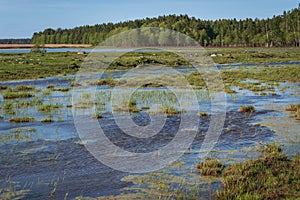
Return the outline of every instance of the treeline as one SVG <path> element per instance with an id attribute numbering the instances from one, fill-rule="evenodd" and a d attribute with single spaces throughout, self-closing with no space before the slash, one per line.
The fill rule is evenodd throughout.
<path id="1" fill-rule="evenodd" d="M 160 16 L 156 18 L 147 18 L 139 20 L 129 21 L 117 23 L 109 23 L 99 24 L 92 26 L 83 26 L 70 29 L 60 29 L 55 30 L 50 28 L 38 33 L 34 33 L 32 39 L 32 43 L 37 44 L 91 44 L 95 45 L 102 42 L 107 38 L 118 33 L 131 29 L 147 27 L 159 27 L 166 28 L 180 32 L 193 38 L 203 46 L 249 46 L 254 47 L 291 46 L 300 46 L 300 3 L 298 8 L 286 11 L 281 15 L 266 19 L 251 19 L 249 18 L 241 20 L 231 19 L 222 19 L 214 21 L 197 19 L 186 15 L 178 15 Z M 132 37 L 128 39 L 135 40 Z"/>
<path id="2" fill-rule="evenodd" d="M 30 38 L 27 38 L 23 39 L 0 39 L 0 44 L 31 44 L 31 40 Z"/>

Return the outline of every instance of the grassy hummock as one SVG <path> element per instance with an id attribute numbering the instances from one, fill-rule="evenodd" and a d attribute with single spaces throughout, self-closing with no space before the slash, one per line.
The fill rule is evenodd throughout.
<path id="1" fill-rule="evenodd" d="M 198 170 L 199 169 L 202 176 L 216 176 L 221 175 L 222 172 L 225 166 L 221 163 L 220 163 L 218 159 L 205 158 L 207 159 L 203 162 L 200 163 L 196 166 Z"/>
<path id="2" fill-rule="evenodd" d="M 300 198 L 300 155 L 298 155 L 292 159 L 289 159 L 284 153 L 281 148 L 273 144 L 268 144 L 268 145 L 260 147 L 260 155 L 258 159 L 248 161 L 244 163 L 233 164 L 225 168 L 223 174 L 224 178 L 223 183 L 223 189 L 217 192 L 216 197 L 218 199 L 295 199 Z"/>
<path id="3" fill-rule="evenodd" d="M 21 117 L 11 118 L 9 121 L 9 122 L 20 123 L 34 122 L 36 120 L 34 118 L 27 116 L 23 117 Z"/>
<path id="4" fill-rule="evenodd" d="M 296 120 L 300 120 L 300 103 L 298 104 L 290 104 L 288 108 L 286 108 L 286 111 L 290 111 L 293 115 L 293 116 Z"/>
<path id="5" fill-rule="evenodd" d="M 256 110 L 254 106 L 250 105 L 246 106 L 240 106 L 239 112 L 246 113 L 252 113 L 256 112 Z"/>

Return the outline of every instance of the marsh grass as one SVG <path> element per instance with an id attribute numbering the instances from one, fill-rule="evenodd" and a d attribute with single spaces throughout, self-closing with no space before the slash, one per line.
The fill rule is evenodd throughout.
<path id="1" fill-rule="evenodd" d="M 54 122 L 53 115 L 49 114 L 48 116 L 40 120 L 41 123 L 50 123 Z"/>
<path id="2" fill-rule="evenodd" d="M 266 48 L 254 48 L 250 49 L 240 48 L 223 48 L 221 49 L 207 49 L 208 52 L 211 53 L 223 54 L 223 56 L 212 57 L 215 63 L 220 63 L 218 64 L 227 63 L 255 63 L 278 62 L 284 62 L 289 61 L 298 60 L 300 55 L 299 50 L 296 48 L 282 48 L 278 49 L 278 48 L 274 49 L 270 48 L 264 49 Z"/>
<path id="3" fill-rule="evenodd" d="M 252 113 L 256 112 L 256 111 L 255 107 L 251 105 L 246 105 L 248 106 L 241 106 L 240 105 L 239 112 L 246 113 Z"/>
<path id="4" fill-rule="evenodd" d="M 127 194 L 109 198 L 108 199 L 148 199 L 146 200 L 155 199 L 166 199 L 164 200 L 171 199 L 201 199 L 210 197 L 209 192 L 203 194 L 201 187 L 203 187 L 210 191 L 210 182 L 205 185 L 199 185 L 196 180 L 189 180 L 182 176 L 175 176 L 171 174 L 165 173 L 149 173 L 149 174 L 137 176 L 129 176 L 124 178 L 123 181 L 129 182 L 133 182 L 135 187 L 127 188 L 132 192 L 127 195 Z M 106 199 L 105 197 L 99 199 Z"/>
<path id="5" fill-rule="evenodd" d="M 174 106 L 165 106 L 164 105 L 163 110 L 167 116 L 173 116 L 177 115 L 181 113 L 183 113 L 183 111 L 181 111 L 177 110 Z"/>
<path id="6" fill-rule="evenodd" d="M 39 112 L 46 113 L 55 112 L 59 110 L 59 109 L 63 107 L 62 104 L 57 103 L 55 104 L 43 104 L 37 107 L 37 109 Z"/>
<path id="7" fill-rule="evenodd" d="M 1 70 L 0 71 L 0 80 L 5 81 L 9 80 L 34 79 L 56 76 L 60 74 L 62 75 L 73 74 L 77 72 L 87 55 L 79 55 L 76 53 L 69 52 L 67 53 L 23 53 L 1 54 L 0 59 Z M 213 59 L 215 63 L 256 63 L 277 62 L 281 62 L 295 60 L 299 60 L 299 49 L 281 49 L 286 52 L 276 51 L 271 51 L 268 49 L 253 49 L 250 51 L 244 49 L 236 48 L 232 49 L 232 48 L 225 49 L 213 49 L 214 53 L 216 50 L 218 54 L 229 55 L 231 56 L 222 56 L 214 57 Z M 123 55 L 111 63 L 108 70 L 121 70 L 130 69 L 149 64 L 155 64 L 169 66 L 190 66 L 190 63 L 181 57 L 171 52 L 130 52 Z M 276 74 L 272 69 L 271 73 L 267 76 L 280 77 L 282 74 Z M 296 73 L 293 78 L 299 77 Z M 208 49 L 208 53 L 212 50 Z M 264 52 L 258 52 L 260 51 L 266 51 Z M 290 74 L 292 78 L 292 73 L 290 73 Z M 277 80 L 283 80 L 282 78 Z"/>
<path id="8" fill-rule="evenodd" d="M 0 74 L 0 80 L 5 81 L 11 80 L 32 79 L 36 79 L 56 76 L 60 74 L 73 74 L 77 72 L 80 67 L 79 67 L 86 55 L 79 55 L 76 53 L 67 52 L 69 53 L 23 53 L 1 54 L 0 57 L 0 63 L 1 67 Z"/>
<path id="9" fill-rule="evenodd" d="M 113 79 L 113 78 L 110 77 L 110 78 L 101 79 L 97 81 L 90 83 L 92 85 L 96 85 L 100 86 L 105 85 L 112 87 L 115 87 L 118 83 L 118 81 Z"/>
<path id="10" fill-rule="evenodd" d="M 51 95 L 51 91 L 49 90 L 44 90 L 43 92 L 42 90 L 42 95 L 45 96 L 50 96 Z"/>
<path id="11" fill-rule="evenodd" d="M 7 91 L 3 93 L 3 98 L 6 99 L 10 99 L 25 98 L 30 98 L 36 96 L 31 92 L 15 92 Z"/>
<path id="12" fill-rule="evenodd" d="M 114 111 L 117 112 L 125 112 L 123 111 L 127 112 L 128 111 L 130 113 L 139 113 L 140 111 L 137 106 L 137 100 L 135 99 L 130 99 L 129 103 L 128 101 L 127 103 L 126 101 L 121 103 L 121 107 L 118 107 L 114 108 Z"/>
<path id="13" fill-rule="evenodd" d="M 233 90 L 230 85 L 226 84 L 225 87 L 225 92 L 229 94 L 235 94 L 238 92 L 234 90 Z"/>
<path id="14" fill-rule="evenodd" d="M 95 119 L 99 119 L 103 118 L 103 114 L 98 112 L 91 117 Z"/>
<path id="15" fill-rule="evenodd" d="M 7 85 L 4 85 L 0 86 L 0 91 L 13 92 L 19 92 L 30 91 L 34 91 L 36 90 L 35 86 L 31 85 L 19 85 L 15 87 L 5 86 Z"/>
<path id="16" fill-rule="evenodd" d="M 298 104 L 291 104 L 284 110 L 289 111 L 290 111 L 295 119 L 298 120 L 300 120 L 300 103 Z"/>
<path id="17" fill-rule="evenodd" d="M 196 168 L 200 170 L 200 172 L 201 176 L 217 176 L 221 175 L 223 170 L 225 167 L 225 165 L 221 163 L 218 159 L 212 159 L 208 157 L 209 158 L 206 158 L 204 162 L 199 163 L 196 167 Z"/>
<path id="18" fill-rule="evenodd" d="M 15 115 L 16 111 L 15 113 L 14 107 L 14 103 L 11 99 L 10 101 L 5 101 L 4 104 L 4 112 L 9 115 Z"/>
<path id="19" fill-rule="evenodd" d="M 141 109 L 144 110 L 149 110 L 150 108 L 150 106 L 142 106 Z"/>
<path id="20" fill-rule="evenodd" d="M 131 113 L 139 113 L 140 111 L 137 107 L 137 101 L 135 99 L 131 99 L 129 102 L 128 106 L 130 114 Z"/>
<path id="21" fill-rule="evenodd" d="M 230 94 L 231 93 L 236 93 L 236 91 L 231 89 L 232 86 L 236 86 L 241 90 L 249 90 L 255 92 L 263 92 L 267 91 L 275 93 L 275 87 L 277 87 L 280 82 L 288 82 L 295 83 L 300 82 L 300 75 L 299 70 L 300 66 L 296 65 L 274 66 L 275 67 L 263 66 L 260 65 L 255 67 L 249 68 L 245 67 L 241 67 L 237 69 L 221 70 L 221 75 L 223 82 L 225 85 L 225 91 Z M 206 83 L 202 76 L 200 72 L 193 72 L 187 76 L 187 80 L 188 80 L 190 84 L 198 88 L 206 88 Z"/>
<path id="22" fill-rule="evenodd" d="M 288 159 L 287 157 L 279 146 L 272 144 L 268 144 L 268 145 L 260 147 L 258 151 L 260 152 L 259 158 L 254 160 L 249 160 L 244 163 L 230 164 L 224 171 L 223 189 L 217 192 L 216 197 L 218 199 L 262 199 L 296 199 L 300 197 L 300 155 L 298 155 L 292 159 Z"/>
<path id="23" fill-rule="evenodd" d="M 53 91 L 63 92 L 67 92 L 72 88 L 65 87 L 55 88 L 55 86 L 51 84 L 52 85 L 48 85 L 47 84 L 46 89 L 48 89 L 48 91 L 43 91 L 45 92 L 45 96 L 52 94 L 51 93 L 51 91 L 55 92 Z"/>
<path id="24" fill-rule="evenodd" d="M 10 177 L 7 177 L 5 181 L 2 188 L 0 188 L 0 199 L 4 200 L 19 199 L 24 199 L 29 192 L 30 192 L 30 187 L 29 189 L 25 189 L 25 186 L 20 186 L 18 183 L 11 180 L 10 181 Z"/>
<path id="25" fill-rule="evenodd" d="M 51 118 L 45 118 L 40 121 L 43 123 L 51 123 L 55 121 Z"/>
<path id="26" fill-rule="evenodd" d="M 63 88 L 54 88 L 50 90 L 52 91 L 64 92 L 68 92 L 71 88 L 65 87 L 61 87 Z"/>
<path id="27" fill-rule="evenodd" d="M 8 134 L 1 135 L 0 137 L 0 141 L 3 142 L 10 142 L 14 140 L 19 141 L 31 141 L 33 134 L 36 133 L 36 129 L 34 128 L 22 128 L 24 127 L 10 130 Z"/>
<path id="28" fill-rule="evenodd" d="M 4 110 L 9 110 L 13 108 L 14 104 L 14 102 L 12 101 L 5 101 L 4 104 Z"/>
<path id="29" fill-rule="evenodd" d="M 32 117 L 26 116 L 22 117 L 19 117 L 11 118 L 10 117 L 9 122 L 20 123 L 24 123 L 33 122 L 36 120 Z"/>
<path id="30" fill-rule="evenodd" d="M 47 89 L 51 90 L 54 89 L 54 85 L 47 85 L 46 88 Z"/>
<path id="31" fill-rule="evenodd" d="M 35 86 L 29 85 L 21 85 L 17 86 L 14 88 L 10 90 L 12 91 L 19 91 L 17 92 L 26 91 L 34 91 L 35 90 Z"/>
<path id="32" fill-rule="evenodd" d="M 108 69 L 110 70 L 121 69 L 129 69 L 149 64 L 162 64 L 168 66 L 190 66 L 190 64 L 186 60 L 172 52 L 128 52 L 130 53 L 126 53 L 111 63 Z"/>
<path id="33" fill-rule="evenodd" d="M 198 115 L 200 117 L 205 117 L 209 115 L 205 112 L 199 112 Z"/>
<path id="34" fill-rule="evenodd" d="M 20 101 L 18 100 L 14 101 L 15 105 L 13 106 L 17 108 L 21 108 L 34 107 L 40 105 L 43 103 L 43 100 L 39 98 L 35 98 L 31 100 Z"/>
<path id="35" fill-rule="evenodd" d="M 300 104 L 290 104 L 288 108 L 286 108 L 286 111 L 290 111 L 295 112 L 299 110 L 300 108 Z"/>
<path id="36" fill-rule="evenodd" d="M 0 91 L 5 90 L 7 90 L 9 87 L 10 86 L 4 85 L 0 85 Z"/>

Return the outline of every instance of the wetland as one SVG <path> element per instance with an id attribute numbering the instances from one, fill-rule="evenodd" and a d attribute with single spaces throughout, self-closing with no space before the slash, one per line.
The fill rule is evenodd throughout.
<path id="1" fill-rule="evenodd" d="M 204 51 L 205 55 L 213 60 L 223 82 L 226 95 L 226 114 L 220 135 L 212 150 L 207 152 L 201 148 L 216 111 L 213 107 L 212 99 L 219 98 L 208 91 L 208 86 L 205 77 L 187 61 L 174 53 L 157 51 L 143 52 L 129 52 L 112 61 L 100 77 L 95 73 L 86 77 L 84 83 L 77 80 L 83 67 L 89 60 L 89 55 L 82 55 L 75 52 L 45 53 L 0 53 L 0 150 L 1 154 L 0 181 L 0 191 L 1 199 L 213 199 L 239 198 L 243 199 L 288 198 L 300 198 L 299 188 L 300 174 L 299 167 L 300 131 L 300 54 L 298 48 L 227 48 L 217 49 L 211 48 Z M 138 174 L 114 170 L 97 160 L 87 149 L 83 140 L 78 134 L 74 120 L 74 113 L 92 109 L 89 119 L 97 121 L 107 138 L 120 148 L 132 153 L 147 153 L 158 150 L 168 145 L 176 136 L 183 116 L 189 116 L 193 110 L 197 113 L 192 117 L 197 123 L 195 138 L 179 159 L 156 171 Z M 133 122 L 138 126 L 147 127 L 153 118 L 162 116 L 166 121 L 157 134 L 146 138 L 132 136 L 120 128 L 117 119 L 124 117 L 124 113 L 128 113 Z M 123 75 L 134 69 L 146 68 L 150 65 L 163 65 L 178 72 L 139 77 L 133 81 Z M 197 99 L 197 110 L 183 109 L 179 100 L 189 101 L 183 96 L 191 88 Z M 85 91 L 80 94 L 80 101 L 74 101 L 74 91 L 83 86 Z M 127 99 L 121 87 L 125 85 L 132 95 Z M 191 87 L 186 88 L 179 84 L 183 77 Z M 107 59 L 112 52 L 100 52 L 103 59 Z M 173 85 L 171 89 L 166 86 L 166 76 Z M 276 179 L 277 174 L 287 179 Z M 120 95 L 120 99 L 114 99 L 114 94 Z M 258 178 L 263 181 L 253 185 Z M 200 56 L 192 52 L 188 56 Z M 135 127 L 126 127 L 133 131 Z M 199 159 L 205 155 L 206 159 Z"/>

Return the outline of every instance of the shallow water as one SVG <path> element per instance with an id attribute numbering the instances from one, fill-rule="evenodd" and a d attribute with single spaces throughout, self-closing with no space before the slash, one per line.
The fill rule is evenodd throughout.
<path id="1" fill-rule="evenodd" d="M 110 195 L 131 194 L 136 192 L 137 185 L 133 184 L 131 178 L 133 174 L 119 172 L 108 167 L 97 160 L 89 153 L 80 140 L 73 121 L 72 109 L 66 106 L 72 104 L 72 91 L 67 92 L 53 92 L 49 95 L 43 95 L 40 91 L 36 97 L 43 99 L 44 103 L 62 104 L 62 108 L 51 113 L 55 123 L 43 123 L 39 121 L 50 114 L 38 112 L 36 107 L 18 109 L 17 115 L 30 115 L 36 118 L 36 122 L 24 123 L 12 123 L 8 121 L 10 117 L 2 108 L 0 111 L 4 118 L 0 120 L 0 150 L 1 156 L 0 177 L 0 185 L 3 194 L 11 185 L 17 191 L 24 190 L 24 199 L 53 199 L 74 198 L 80 195 L 94 197 Z M 239 94 L 227 95 L 227 105 L 226 118 L 222 133 L 210 155 L 217 157 L 227 164 L 233 162 L 241 162 L 247 159 L 257 157 L 255 146 L 265 142 L 275 142 L 283 144 L 289 155 L 295 154 L 300 148 L 299 134 L 300 126 L 299 122 L 289 117 L 289 113 L 284 111 L 286 105 L 292 103 L 298 103 L 300 94 L 299 84 L 290 84 L 286 83 L 280 85 L 276 92 L 276 96 L 269 95 L 261 96 L 246 90 L 238 91 Z M 128 151 L 142 153 L 154 151 L 168 144 L 175 136 L 181 120 L 180 115 L 168 117 L 165 124 L 158 134 L 148 139 L 134 138 L 124 133 L 116 124 L 115 119 L 119 114 L 111 115 L 112 107 L 109 103 L 109 89 L 100 86 L 97 90 L 99 104 L 94 108 L 103 114 L 103 118 L 98 120 L 107 137 L 116 145 Z M 208 116 L 199 118 L 199 124 L 196 136 L 191 146 L 177 162 L 157 172 L 186 178 L 186 180 L 205 184 L 208 180 L 200 176 L 195 168 L 200 156 L 206 152 L 200 149 L 204 139 L 210 122 L 211 106 L 207 93 L 199 90 L 197 94 L 200 110 L 207 112 Z M 33 85 L 39 89 L 45 90 L 47 85 L 52 84 L 56 87 L 68 87 L 73 77 L 57 77 L 47 79 L 0 83 L 0 85 Z M 137 105 L 139 109 L 143 106 L 152 104 L 156 101 L 160 101 L 162 88 L 147 88 L 136 93 Z M 132 114 L 133 121 L 140 126 L 144 126 L 150 123 L 150 116 L 146 109 L 137 114 Z M 219 180 L 214 180 L 213 186 L 209 189 L 202 188 L 203 198 L 210 198 L 210 190 L 214 191 L 221 186 Z M 258 112 L 250 114 L 238 112 L 240 105 L 254 105 Z M 167 104 L 175 104 L 172 95 L 167 95 L 163 101 Z M 3 107 L 5 101 L 0 94 L 0 106 Z M 176 163 L 184 163 L 177 167 Z M 115 77 L 121 75 L 116 73 Z"/>

